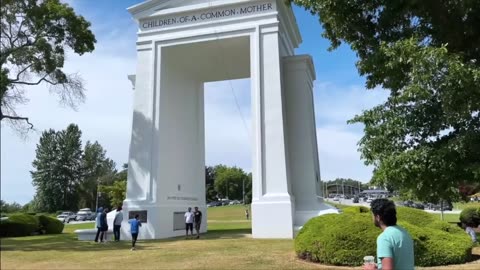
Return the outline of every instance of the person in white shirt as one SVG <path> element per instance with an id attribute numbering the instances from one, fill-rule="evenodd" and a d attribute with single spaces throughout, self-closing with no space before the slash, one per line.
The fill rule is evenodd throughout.
<path id="1" fill-rule="evenodd" d="M 191 211 L 191 207 L 189 207 L 187 212 L 185 213 L 184 218 L 185 216 L 186 232 L 186 240 L 188 237 L 188 232 L 190 229 L 190 233 L 193 238 L 193 227 L 194 215 Z"/>
<path id="2" fill-rule="evenodd" d="M 122 206 L 118 206 L 120 207 L 117 207 L 116 213 L 113 224 L 114 225 L 113 228 L 114 238 L 116 242 L 120 241 L 120 232 L 121 224 L 123 220 L 123 217 Z"/>

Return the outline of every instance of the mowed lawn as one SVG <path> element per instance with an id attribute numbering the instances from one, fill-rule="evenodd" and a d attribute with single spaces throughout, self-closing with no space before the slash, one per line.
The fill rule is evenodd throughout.
<path id="1" fill-rule="evenodd" d="M 251 239 L 251 223 L 245 219 L 244 206 L 225 206 L 208 209 L 208 222 L 209 232 L 205 234 L 198 240 L 186 240 L 182 237 L 163 240 L 139 241 L 137 251 L 131 251 L 129 241 L 123 241 L 118 243 L 98 244 L 92 242 L 78 241 L 73 231 L 80 228 L 91 228 L 93 224 L 66 225 L 63 234 L 59 235 L 38 236 L 1 239 L 1 269 L 353 269 L 351 268 L 326 266 L 305 262 L 295 257 L 293 240 Z M 460 266 L 451 266 L 441 269 L 480 269 L 480 264 L 476 262 Z M 476 251 L 480 256 L 480 250 Z"/>

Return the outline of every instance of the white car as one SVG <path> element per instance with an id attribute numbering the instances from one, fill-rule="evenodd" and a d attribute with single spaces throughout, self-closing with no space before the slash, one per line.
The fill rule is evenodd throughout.
<path id="1" fill-rule="evenodd" d="M 333 201 L 339 201 L 340 200 L 340 196 L 335 196 L 333 199 Z"/>
<path id="2" fill-rule="evenodd" d="M 374 199 L 375 198 L 369 197 L 366 202 L 369 203 L 371 203 Z"/>
<path id="3" fill-rule="evenodd" d="M 69 216 L 64 214 L 60 214 L 62 215 L 58 215 L 56 218 L 63 223 L 67 222 Z"/>

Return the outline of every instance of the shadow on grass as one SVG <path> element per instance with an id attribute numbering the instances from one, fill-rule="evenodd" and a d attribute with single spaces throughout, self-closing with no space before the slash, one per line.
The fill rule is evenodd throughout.
<path id="1" fill-rule="evenodd" d="M 0 251 L 56 251 L 79 252 L 90 252 L 110 250 L 128 249 L 132 246 L 130 240 L 115 242 L 111 241 L 107 243 L 96 243 L 92 241 L 81 241 L 77 240 L 76 235 L 72 233 L 62 233 L 64 234 L 8 238 L 0 238 Z M 251 229 L 214 229 L 200 235 L 200 240 L 236 239 L 249 237 L 251 233 Z M 157 240 L 145 240 L 139 239 L 139 243 L 144 243 L 138 246 L 140 250 L 143 244 L 145 248 L 149 248 L 149 243 L 165 243 L 185 240 L 184 236 L 180 237 Z"/>

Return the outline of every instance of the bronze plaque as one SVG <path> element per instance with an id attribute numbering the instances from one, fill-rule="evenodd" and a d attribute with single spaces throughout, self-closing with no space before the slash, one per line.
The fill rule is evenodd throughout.
<path id="1" fill-rule="evenodd" d="M 147 223 L 147 210 L 140 210 L 138 211 L 129 211 L 129 219 L 131 219 L 135 218 L 135 215 L 139 214 L 139 221 L 142 223 Z"/>

